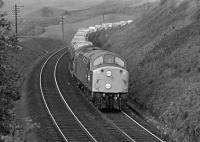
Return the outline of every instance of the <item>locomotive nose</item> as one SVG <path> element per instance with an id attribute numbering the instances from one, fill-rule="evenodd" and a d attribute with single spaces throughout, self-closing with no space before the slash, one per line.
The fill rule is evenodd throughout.
<path id="1" fill-rule="evenodd" d="M 124 85 L 123 88 L 124 90 L 128 91 L 128 81 L 124 79 L 123 80 Z"/>
<path id="2" fill-rule="evenodd" d="M 111 84 L 107 83 L 105 86 L 106 89 L 111 89 Z"/>
<path id="3" fill-rule="evenodd" d="M 121 68 L 117 67 L 106 67 L 99 69 L 95 71 L 94 71 L 93 75 L 94 87 L 94 91 L 103 92 L 117 93 L 122 92 L 127 92 L 128 90 L 128 72 L 125 70 Z"/>
<path id="4" fill-rule="evenodd" d="M 111 77 L 112 76 L 112 72 L 108 70 L 106 73 L 106 76 Z"/>

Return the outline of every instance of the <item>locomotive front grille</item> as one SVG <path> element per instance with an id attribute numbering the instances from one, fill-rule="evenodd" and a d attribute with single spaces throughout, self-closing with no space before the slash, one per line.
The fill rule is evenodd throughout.
<path id="1" fill-rule="evenodd" d="M 127 71 L 124 69 L 118 67 L 114 67 L 110 66 L 109 67 L 105 67 L 99 68 L 93 71 L 92 77 L 93 75 L 92 82 L 92 91 L 95 92 L 115 93 L 124 93 L 128 92 L 128 71 Z"/>

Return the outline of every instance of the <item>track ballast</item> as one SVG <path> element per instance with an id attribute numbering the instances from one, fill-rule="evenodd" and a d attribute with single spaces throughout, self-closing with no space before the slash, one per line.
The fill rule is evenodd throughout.
<path id="1" fill-rule="evenodd" d="M 55 65 L 58 60 L 63 53 L 64 49 L 59 52 L 54 54 L 47 59 L 42 68 L 40 75 L 40 87 L 43 100 L 49 114 L 53 122 L 64 141 L 68 142 L 69 141 L 74 141 L 79 142 L 77 141 L 84 142 L 93 141 L 95 142 L 96 140 L 94 137 L 89 135 L 86 131 L 76 119 L 73 113 L 67 107 L 62 98 L 61 95 L 57 89 L 58 89 L 55 81 L 54 75 L 55 71 Z M 60 142 L 60 139 L 55 140 Z"/>

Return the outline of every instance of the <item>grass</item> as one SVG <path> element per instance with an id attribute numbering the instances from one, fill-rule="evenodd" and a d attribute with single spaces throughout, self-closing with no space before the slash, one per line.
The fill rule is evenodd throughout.
<path id="1" fill-rule="evenodd" d="M 13 50 L 10 50 L 9 55 L 9 62 L 11 62 L 18 70 L 22 76 L 23 77 L 26 72 L 27 67 L 29 66 L 31 62 L 37 59 L 42 57 L 46 53 L 56 49 L 62 47 L 63 45 L 62 41 L 58 40 L 59 39 L 43 38 L 33 38 L 21 42 L 20 44 L 23 48 L 21 50 L 13 52 Z"/>
<path id="2" fill-rule="evenodd" d="M 199 94 L 200 78 L 199 74 L 200 70 L 200 37 L 199 30 L 200 32 L 199 15 L 199 11 L 197 7 L 198 3 L 188 2 L 179 3 L 178 5 L 174 5 L 173 1 L 169 1 L 151 9 L 139 19 L 132 24 L 116 31 L 110 31 L 98 33 L 96 42 L 104 48 L 118 53 L 124 56 L 128 61 L 131 79 L 130 80 L 130 94 L 132 99 L 152 114 L 156 119 L 162 123 L 164 131 L 177 142 L 196 142 L 200 141 L 200 116 L 199 118 L 200 110 L 200 98 Z"/>
<path id="3" fill-rule="evenodd" d="M 200 78 L 199 74 L 200 70 L 200 38 L 199 9 L 195 7 L 196 3 L 190 2 L 185 2 L 174 5 L 175 0 L 169 0 L 162 4 L 154 3 L 147 3 L 144 5 L 137 5 L 137 7 L 132 7 L 131 1 L 122 2 L 114 0 L 82 10 L 67 11 L 66 15 L 65 32 L 65 41 L 69 42 L 78 28 L 102 23 L 102 14 L 104 8 L 106 22 L 114 22 L 122 20 L 135 19 L 134 23 L 123 28 L 108 31 L 104 31 L 96 35 L 96 44 L 101 47 L 118 53 L 125 57 L 128 62 L 130 74 L 130 98 L 142 107 L 152 115 L 162 124 L 162 130 L 166 132 L 172 138 L 178 142 L 196 142 L 200 141 L 200 95 Z M 44 33 L 40 37 L 24 41 L 22 44 L 24 49 L 16 54 L 10 54 L 12 63 L 18 66 L 23 75 L 27 66 L 34 60 L 44 55 L 47 50 L 52 50 L 63 45 L 61 41 L 61 27 L 59 24 L 59 18 L 57 17 L 60 13 L 55 10 L 43 9 L 43 12 L 35 13 L 34 16 L 40 15 L 38 19 L 30 20 L 24 34 L 31 35 Z M 49 14 L 54 16 L 49 18 Z"/>
<path id="4" fill-rule="evenodd" d="M 0 9 L 4 4 L 3 0 L 0 0 Z"/>

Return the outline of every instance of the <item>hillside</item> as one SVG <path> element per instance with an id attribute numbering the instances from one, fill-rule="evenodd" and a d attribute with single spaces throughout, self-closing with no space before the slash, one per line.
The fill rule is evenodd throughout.
<path id="1" fill-rule="evenodd" d="M 94 19 L 97 17 L 101 17 L 101 21 L 98 23 L 93 23 L 95 24 L 99 24 L 103 22 L 102 19 L 102 15 L 104 14 L 106 18 L 107 22 L 112 22 L 113 20 L 106 17 L 112 17 L 109 15 L 118 15 L 120 16 L 115 16 L 115 21 L 132 19 L 136 19 L 138 17 L 145 11 L 149 9 L 151 9 L 152 5 L 150 1 L 157 1 L 155 0 L 141 0 L 143 1 L 137 0 L 134 1 L 130 0 L 105 0 L 107 1 L 101 0 L 104 1 L 104 2 L 95 4 L 87 8 L 76 10 L 63 9 L 52 7 L 44 7 L 40 9 L 33 11 L 25 16 L 24 20 L 19 24 L 23 26 L 19 26 L 22 35 L 39 35 L 45 32 L 45 27 L 56 25 L 59 27 L 60 18 L 60 14 L 65 16 L 65 22 L 66 24 L 80 22 L 92 19 Z M 118 17 L 125 17 L 123 18 L 116 18 Z"/>
<path id="2" fill-rule="evenodd" d="M 72 10 L 77 10 L 87 8 L 100 3 L 104 1 L 106 0 L 103 0 L 70 0 L 33 0 L 35 1 L 29 0 L 5 0 L 5 5 L 6 9 L 10 9 L 16 2 L 18 5 L 22 5 L 24 6 L 23 9 L 22 13 L 21 13 L 23 16 L 31 13 L 38 9 L 40 9 L 44 7 L 55 7 L 53 8 Z"/>
<path id="3" fill-rule="evenodd" d="M 4 4 L 3 0 L 0 0 L 0 9 Z"/>
<path id="4" fill-rule="evenodd" d="M 25 18 L 27 19 L 31 18 L 29 19 L 34 19 L 49 18 L 53 18 L 58 17 L 64 13 L 65 13 L 65 10 L 60 9 L 51 7 L 44 7 L 42 8 L 32 12 L 31 13 L 26 15 Z"/>
<path id="5" fill-rule="evenodd" d="M 160 122 L 163 132 L 167 134 L 177 142 L 200 142 L 200 81 L 200 31 L 200 16 L 199 1 L 179 0 L 163 0 L 154 8 L 143 14 L 143 16 L 130 25 L 118 30 L 113 30 L 106 32 L 98 33 L 94 42 L 104 48 L 118 53 L 124 56 L 128 61 L 131 79 L 130 80 L 130 96 L 135 103 L 141 106 L 142 109 L 152 115 L 154 119 Z"/>
<path id="6" fill-rule="evenodd" d="M 151 5 L 151 1 L 150 3 L 149 0 L 140 0 L 142 1 L 136 0 L 135 1 L 129 0 L 106 0 L 106 1 L 97 5 L 90 7 L 91 8 L 76 11 L 72 11 L 74 12 L 68 15 L 65 15 L 67 20 L 67 22 L 76 22 L 82 20 L 87 20 L 91 18 L 93 18 L 97 16 L 102 16 L 104 13 L 104 15 L 115 14 L 129 15 L 133 17 L 138 17 L 143 11 L 144 4 L 148 6 L 149 5 Z"/>
<path id="7" fill-rule="evenodd" d="M 17 52 L 13 52 L 13 50 L 10 50 L 9 53 L 9 57 L 8 55 L 9 62 L 13 64 L 19 72 L 21 76 L 21 77 L 25 77 L 27 68 L 29 67 L 31 62 L 35 61 L 40 58 L 41 58 L 46 54 L 51 51 L 62 47 L 63 45 L 62 41 L 57 39 L 47 38 L 31 38 L 33 39 L 29 39 L 22 41 L 18 44 L 24 48 L 21 49 Z M 21 78 L 22 80 L 25 78 Z"/>

